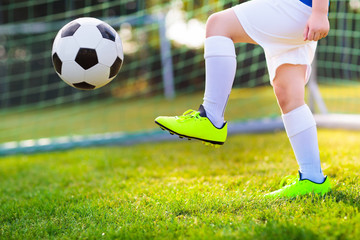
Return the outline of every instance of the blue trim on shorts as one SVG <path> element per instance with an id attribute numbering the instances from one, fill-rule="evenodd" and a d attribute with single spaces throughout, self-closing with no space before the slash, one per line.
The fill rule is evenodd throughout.
<path id="1" fill-rule="evenodd" d="M 301 2 L 310 7 L 312 7 L 312 0 L 300 0 Z"/>

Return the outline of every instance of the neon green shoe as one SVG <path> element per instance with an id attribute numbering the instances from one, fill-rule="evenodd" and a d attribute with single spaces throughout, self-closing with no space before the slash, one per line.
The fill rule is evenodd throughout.
<path id="1" fill-rule="evenodd" d="M 227 122 L 220 128 L 215 127 L 209 119 L 207 118 L 205 110 L 201 104 L 199 111 L 189 110 L 185 112 L 182 116 L 176 117 L 160 116 L 155 119 L 155 123 L 159 125 L 163 130 L 168 130 L 172 134 L 177 134 L 181 138 L 195 139 L 203 141 L 207 145 L 212 145 L 216 146 L 223 145 L 226 139 L 227 135 Z"/>
<path id="2" fill-rule="evenodd" d="M 331 190 L 331 186 L 329 178 L 328 179 L 327 175 L 322 183 L 316 183 L 311 181 L 307 179 L 301 179 L 301 174 L 299 171 L 299 178 L 292 176 L 288 176 L 282 179 L 279 190 L 264 195 L 265 198 L 293 198 L 299 196 L 310 194 L 319 194 L 323 196 Z M 289 184 L 284 186 L 284 182 L 285 183 Z"/>

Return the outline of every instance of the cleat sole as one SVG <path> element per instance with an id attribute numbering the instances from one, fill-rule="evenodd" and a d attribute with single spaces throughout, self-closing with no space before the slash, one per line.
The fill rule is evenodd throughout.
<path id="1" fill-rule="evenodd" d="M 202 141 L 203 144 L 210 147 L 219 148 L 222 146 L 218 144 L 212 144 L 214 143 Z"/>

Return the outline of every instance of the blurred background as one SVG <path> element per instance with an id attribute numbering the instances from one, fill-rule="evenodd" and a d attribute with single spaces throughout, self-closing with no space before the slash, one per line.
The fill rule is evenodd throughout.
<path id="1" fill-rule="evenodd" d="M 42 146 L 50 146 L 54 141 L 65 143 L 70 147 L 86 138 L 101 143 L 111 143 L 114 138 L 122 139 L 137 136 L 141 139 L 143 135 L 155 133 L 154 117 L 161 115 L 178 115 L 189 108 L 196 109 L 202 102 L 204 86 L 204 72 L 203 49 L 206 19 L 213 13 L 236 5 L 245 1 L 223 0 L 170 1 L 150 0 L 146 1 L 132 0 L 44 0 L 33 1 L 12 0 L 0 0 L 0 154 L 14 153 L 23 147 L 30 147 L 34 151 Z M 356 115 L 360 113 L 360 0 L 331 0 L 329 17 L 331 26 L 331 30 L 328 37 L 319 41 L 312 82 L 307 98 L 315 113 L 329 114 L 336 113 Z M 52 43 L 59 29 L 68 22 L 79 17 L 94 17 L 105 21 L 114 27 L 122 38 L 125 58 L 123 66 L 117 77 L 108 85 L 94 91 L 79 91 L 65 84 L 56 74 L 53 68 L 51 58 Z M 236 44 L 238 69 L 226 113 L 226 118 L 232 122 L 280 116 L 279 110 L 269 82 L 263 50 L 258 46 L 243 44 Z"/>

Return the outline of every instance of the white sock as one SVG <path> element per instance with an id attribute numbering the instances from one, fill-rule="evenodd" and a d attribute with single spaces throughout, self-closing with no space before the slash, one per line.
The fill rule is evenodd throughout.
<path id="1" fill-rule="evenodd" d="M 300 167 L 301 177 L 303 179 L 308 179 L 314 182 L 319 183 L 323 183 L 324 177 L 321 168 L 318 144 L 316 123 L 309 107 L 305 104 L 283 115 L 282 116 L 285 128 L 296 157 L 298 163 Z"/>
<path id="2" fill-rule="evenodd" d="M 205 59 L 206 75 L 204 100 L 203 105 L 205 109 L 207 116 L 216 127 L 221 128 L 224 123 L 224 115 L 225 109 L 232 87 L 235 76 L 237 63 L 234 44 L 232 40 L 229 38 L 221 36 L 214 36 L 206 39 L 205 44 L 204 55 Z"/>

